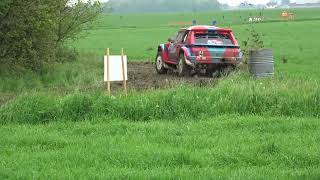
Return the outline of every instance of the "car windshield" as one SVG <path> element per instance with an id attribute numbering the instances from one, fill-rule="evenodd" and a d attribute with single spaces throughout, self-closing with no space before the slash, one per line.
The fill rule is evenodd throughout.
<path id="1" fill-rule="evenodd" d="M 229 35 L 222 33 L 220 33 L 216 31 L 208 31 L 210 32 L 201 33 L 197 32 L 195 35 L 195 43 L 197 44 L 201 44 L 218 45 L 235 45 L 232 42 L 232 41 L 229 36 Z"/>

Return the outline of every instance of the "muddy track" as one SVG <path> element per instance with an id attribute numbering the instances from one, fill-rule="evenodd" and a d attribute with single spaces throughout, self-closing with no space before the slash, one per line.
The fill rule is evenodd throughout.
<path id="1" fill-rule="evenodd" d="M 213 85 L 216 83 L 216 79 L 205 76 L 198 76 L 180 77 L 174 72 L 169 70 L 167 74 L 161 75 L 157 73 L 155 69 L 155 65 L 149 62 L 130 62 L 128 65 L 128 85 L 129 89 L 139 90 L 152 89 L 158 89 L 174 87 L 178 85 L 184 84 L 188 84 L 201 87 L 206 86 Z M 113 83 L 112 85 L 114 89 L 122 88 L 122 83 Z"/>
<path id="2" fill-rule="evenodd" d="M 197 76 L 179 77 L 174 71 L 170 71 L 166 74 L 161 75 L 157 73 L 155 69 L 155 65 L 149 62 L 130 62 L 128 65 L 128 86 L 129 90 L 136 90 L 141 91 L 151 89 L 151 90 L 156 89 L 160 89 L 171 88 L 176 87 L 182 84 L 187 84 L 200 87 L 212 86 L 217 83 L 217 79 L 212 78 L 205 76 Z M 0 107 L 9 101 L 14 99 L 18 95 L 13 93 L 0 93 Z M 116 94 L 122 90 L 123 88 L 122 82 L 113 82 L 111 86 L 112 86 L 112 93 Z M 83 85 L 83 86 L 79 85 L 79 90 L 84 92 L 93 91 L 97 90 L 98 87 L 94 86 Z M 60 88 L 51 89 L 49 90 L 58 94 L 68 94 L 70 91 L 70 89 L 66 89 L 59 87 Z"/>

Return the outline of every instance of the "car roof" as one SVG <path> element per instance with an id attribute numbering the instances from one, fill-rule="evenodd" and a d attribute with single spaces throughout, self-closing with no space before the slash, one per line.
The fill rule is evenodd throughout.
<path id="1" fill-rule="evenodd" d="M 231 31 L 229 32 L 233 31 L 231 29 L 227 29 L 214 26 L 202 25 L 196 25 L 198 26 L 193 26 L 186 28 L 182 28 L 181 30 L 197 31 L 208 30 L 212 30 L 227 31 Z"/>

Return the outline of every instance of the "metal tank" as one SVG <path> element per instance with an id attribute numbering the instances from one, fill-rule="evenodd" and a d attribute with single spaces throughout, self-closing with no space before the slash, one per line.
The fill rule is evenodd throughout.
<path id="1" fill-rule="evenodd" d="M 266 77 L 273 76 L 274 74 L 274 60 L 273 53 L 271 49 L 260 49 L 262 50 L 252 51 L 251 50 L 251 55 L 249 63 L 249 69 L 250 73 L 257 77 Z"/>

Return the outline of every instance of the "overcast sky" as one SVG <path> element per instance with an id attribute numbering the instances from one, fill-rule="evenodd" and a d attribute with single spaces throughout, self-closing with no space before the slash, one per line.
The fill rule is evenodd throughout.
<path id="1" fill-rule="evenodd" d="M 231 6 L 236 6 L 240 4 L 240 3 L 246 1 L 244 0 L 218 0 L 220 3 L 227 4 Z M 256 4 L 265 4 L 271 0 L 245 0 L 249 3 Z M 291 0 L 291 2 L 296 2 L 300 3 L 307 2 L 316 2 L 319 0 Z M 106 2 L 109 0 L 98 0 L 101 2 Z M 76 2 L 78 0 L 71 0 L 72 2 Z M 84 1 L 88 1 L 86 0 L 81 0 Z"/>

